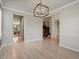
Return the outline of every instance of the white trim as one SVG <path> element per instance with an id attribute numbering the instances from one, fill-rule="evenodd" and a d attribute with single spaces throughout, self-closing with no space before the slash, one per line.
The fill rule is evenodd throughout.
<path id="1" fill-rule="evenodd" d="M 77 1 L 72 2 L 61 7 L 56 9 L 56 10 L 51 11 L 50 13 L 52 13 L 60 10 L 73 5 L 79 3 L 79 0 L 75 0 Z"/>
<path id="2" fill-rule="evenodd" d="M 79 3 L 79 0 L 77 0 L 75 1 L 70 3 L 58 8 L 52 11 L 50 11 L 48 16 L 47 17 L 51 16 L 52 14 L 53 16 L 53 13 L 63 9 L 65 8 L 73 5 Z M 46 18 L 46 17 L 45 16 L 45 18 Z"/>
<path id="3" fill-rule="evenodd" d="M 78 49 L 74 49 L 70 47 L 59 45 L 62 47 L 69 49 L 73 51 L 79 52 L 79 50 Z"/>
<path id="4" fill-rule="evenodd" d="M 3 47 L 0 47 L 0 52 L 2 48 Z"/>
<path id="5" fill-rule="evenodd" d="M 12 34 L 12 32 L 8 33 L 2 33 L 2 35 Z"/>
<path id="6" fill-rule="evenodd" d="M 76 35 L 72 33 L 71 34 L 67 33 L 64 34 L 64 33 L 59 34 L 62 36 L 74 36 L 72 37 L 76 36 L 74 37 L 79 37 L 79 35 L 77 33 Z"/>
<path id="7" fill-rule="evenodd" d="M 2 49 L 2 47 L 11 46 L 14 44 L 12 43 L 8 43 L 10 44 L 2 44 L 1 47 Z"/>
<path id="8" fill-rule="evenodd" d="M 0 1 L 2 8 L 3 6 L 2 0 Z"/>
<path id="9" fill-rule="evenodd" d="M 51 14 L 53 14 L 55 12 L 65 8 L 73 5 L 79 3 L 79 0 L 75 0 L 77 1 L 72 2 L 61 7 L 49 12 L 49 15 L 47 17 L 51 16 Z M 31 13 L 19 10 L 16 9 L 3 6 L 3 3 L 2 5 L 4 9 L 6 9 L 14 11 L 19 12 L 30 15 L 34 15 Z"/>
<path id="10" fill-rule="evenodd" d="M 32 13 L 27 12 L 19 10 L 12 8 L 7 7 L 3 7 L 3 9 L 6 9 L 18 12 L 29 15 L 32 15 Z"/>
<path id="11" fill-rule="evenodd" d="M 35 39 L 36 40 L 32 40 L 24 41 L 24 43 L 34 42 L 35 41 L 39 41 L 40 40 L 40 41 L 44 39 Z"/>
<path id="12" fill-rule="evenodd" d="M 40 40 L 41 41 L 43 39 L 34 39 L 36 40 L 32 40 L 24 41 L 24 43 L 34 42 L 35 41 L 39 41 Z M 14 45 L 12 44 L 14 43 L 11 43 L 7 44 L 2 44 L 0 49 L 3 47 L 10 46 Z"/>

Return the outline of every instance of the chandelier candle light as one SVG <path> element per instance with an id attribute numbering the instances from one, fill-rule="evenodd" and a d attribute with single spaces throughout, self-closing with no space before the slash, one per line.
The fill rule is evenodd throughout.
<path id="1" fill-rule="evenodd" d="M 48 15 L 49 13 L 49 8 L 41 3 L 41 1 L 41 0 L 40 1 L 40 3 L 37 4 L 33 11 L 33 15 L 37 17 L 41 17 L 42 18 Z"/>

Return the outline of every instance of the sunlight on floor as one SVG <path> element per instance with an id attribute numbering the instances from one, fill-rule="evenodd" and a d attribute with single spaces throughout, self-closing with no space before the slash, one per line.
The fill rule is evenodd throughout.
<path id="1" fill-rule="evenodd" d="M 20 38 L 15 36 L 13 39 L 14 42 L 16 43 L 18 40 Z"/>

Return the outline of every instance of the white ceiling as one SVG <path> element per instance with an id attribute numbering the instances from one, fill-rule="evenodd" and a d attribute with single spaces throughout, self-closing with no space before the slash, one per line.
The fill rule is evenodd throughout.
<path id="1" fill-rule="evenodd" d="M 2 0 L 4 8 L 5 7 L 16 9 L 19 10 L 26 12 L 32 13 L 33 12 L 33 8 L 38 4 L 40 0 Z M 77 0 L 42 0 L 43 5 L 44 5 L 48 6 L 50 11 L 52 11 L 65 5 L 70 3 Z"/>

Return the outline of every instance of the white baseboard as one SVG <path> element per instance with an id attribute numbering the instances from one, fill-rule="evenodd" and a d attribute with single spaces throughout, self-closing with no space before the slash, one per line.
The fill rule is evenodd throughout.
<path id="1" fill-rule="evenodd" d="M 69 49 L 73 51 L 79 52 L 79 50 L 78 49 L 74 49 L 70 47 L 64 46 L 59 45 L 62 47 Z"/>
<path id="2" fill-rule="evenodd" d="M 13 44 L 14 43 L 11 43 L 7 44 L 2 44 L 1 47 L 12 46 Z"/>
<path id="3" fill-rule="evenodd" d="M 42 39 L 34 39 L 36 40 L 32 40 L 24 41 L 24 43 L 35 42 L 33 41 L 44 40 Z M 12 44 L 14 43 L 11 43 L 7 44 L 2 44 L 0 49 L 3 47 L 10 46 L 14 45 Z"/>
<path id="4" fill-rule="evenodd" d="M 0 47 L 0 51 L 1 49 L 3 47 Z"/>
<path id="5" fill-rule="evenodd" d="M 23 41 L 26 43 L 37 41 L 42 40 L 44 39 L 34 39 L 36 40 L 31 40 Z"/>

